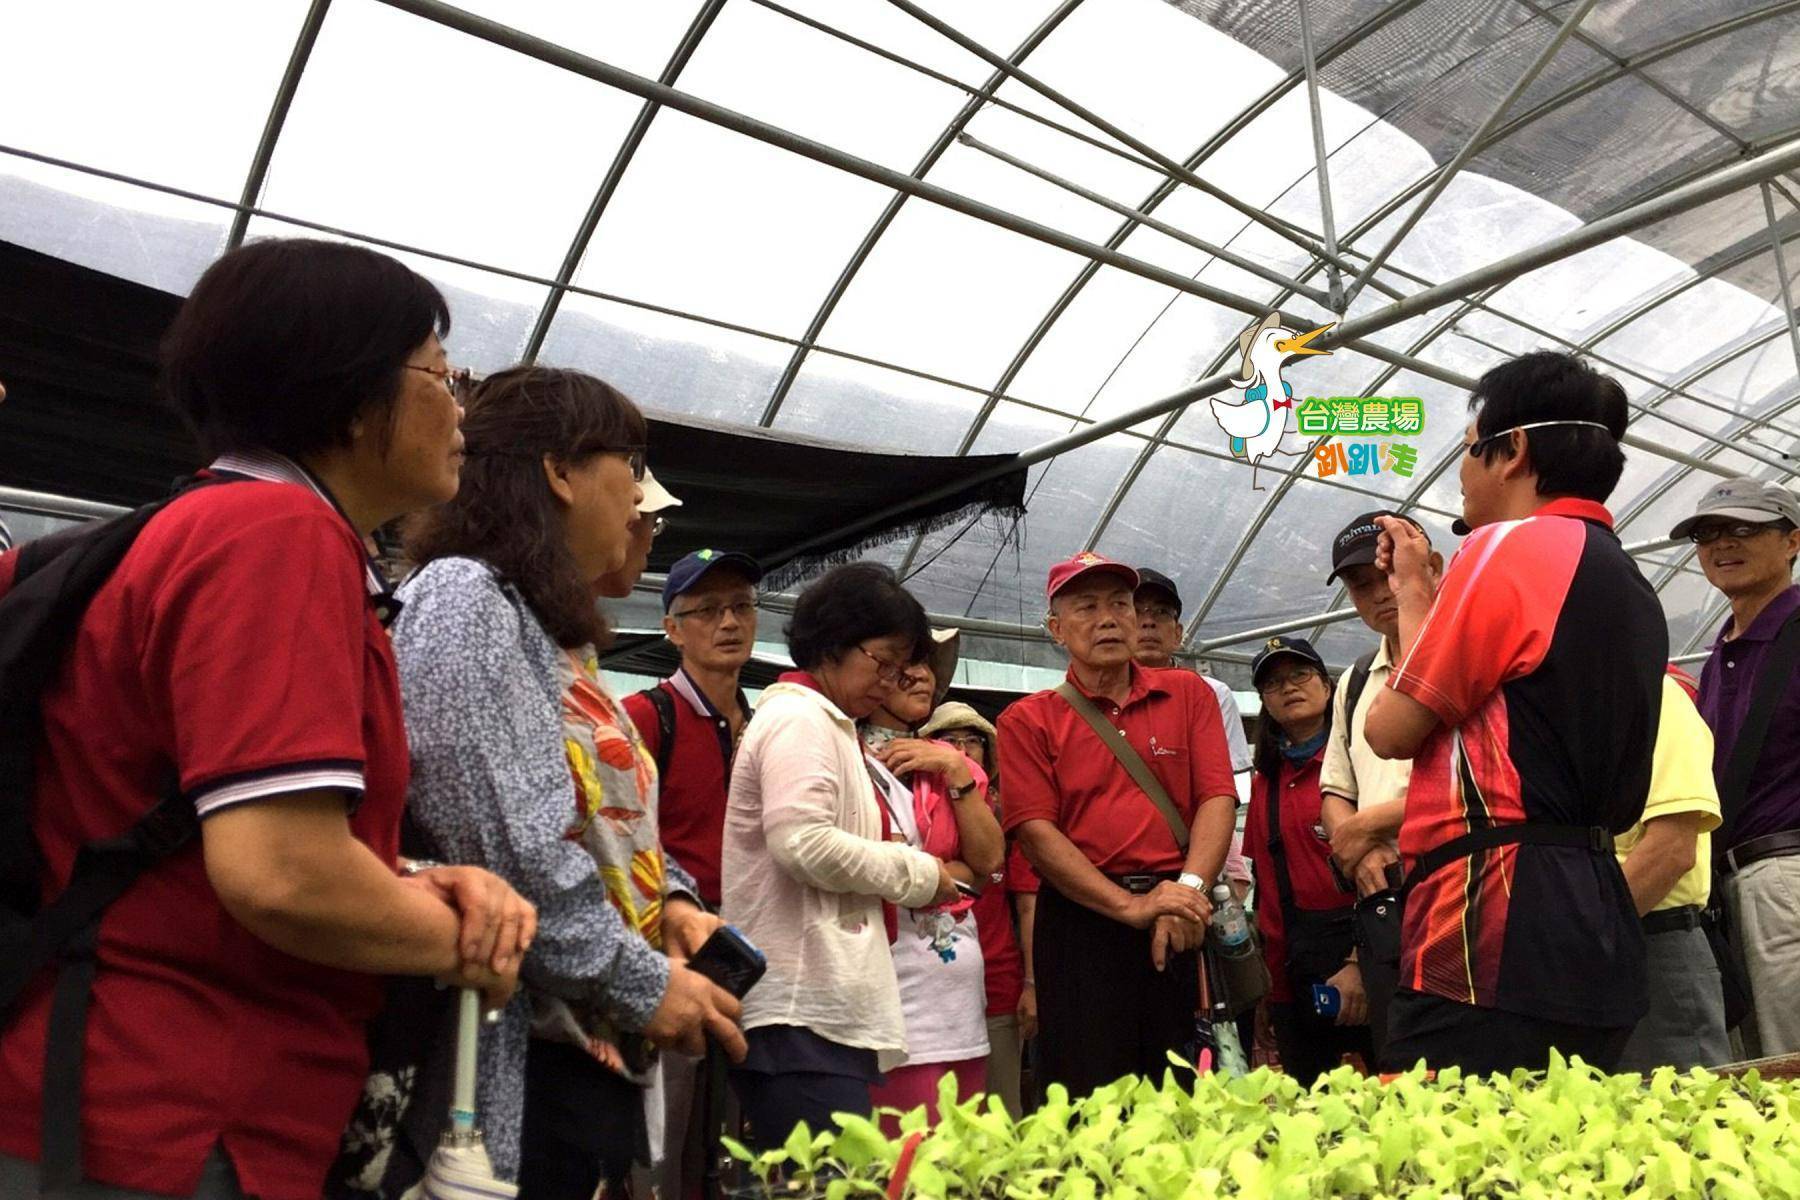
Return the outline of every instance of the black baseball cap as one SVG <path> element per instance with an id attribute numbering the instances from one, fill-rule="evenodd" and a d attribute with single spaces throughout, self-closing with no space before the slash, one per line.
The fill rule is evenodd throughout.
<path id="1" fill-rule="evenodd" d="M 1332 543 L 1332 569 L 1326 581 L 1330 585 L 1346 568 L 1373 563 L 1375 559 L 1381 530 L 1376 518 L 1384 516 L 1401 518 L 1425 533 L 1424 529 L 1415 518 L 1390 510 L 1377 510 L 1357 516 L 1337 534 Z"/>
<path id="2" fill-rule="evenodd" d="M 1137 591 L 1153 588 L 1167 593 L 1174 603 L 1179 617 L 1183 606 L 1182 598 L 1174 582 L 1167 576 L 1153 569 L 1138 567 L 1139 582 Z"/>
<path id="3" fill-rule="evenodd" d="M 1253 660 L 1251 668 L 1253 683 L 1260 686 L 1262 674 L 1266 665 L 1273 660 L 1285 656 L 1297 658 L 1318 669 L 1323 675 L 1327 670 L 1323 659 L 1306 639 L 1277 636 L 1269 639 Z"/>
<path id="4" fill-rule="evenodd" d="M 741 552 L 704 549 L 687 554 L 672 567 L 667 577 L 662 595 L 665 612 L 668 612 L 676 598 L 695 587 L 706 574 L 719 567 L 729 566 L 743 573 L 753 585 L 760 582 L 763 576 L 763 570 L 753 557 Z"/>

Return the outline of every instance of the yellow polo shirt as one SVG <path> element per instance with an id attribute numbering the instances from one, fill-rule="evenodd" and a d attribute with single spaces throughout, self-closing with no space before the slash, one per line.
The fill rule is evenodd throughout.
<path id="1" fill-rule="evenodd" d="M 1708 814 L 1697 841 L 1695 865 L 1676 884 L 1653 911 L 1706 903 L 1710 890 L 1710 832 L 1721 823 L 1720 803 L 1712 770 L 1714 743 L 1713 735 L 1684 689 L 1672 677 L 1664 676 L 1659 732 L 1654 749 L 1651 786 L 1641 822 L 1615 839 L 1615 849 L 1621 864 L 1642 838 L 1646 821 L 1691 811 Z"/>

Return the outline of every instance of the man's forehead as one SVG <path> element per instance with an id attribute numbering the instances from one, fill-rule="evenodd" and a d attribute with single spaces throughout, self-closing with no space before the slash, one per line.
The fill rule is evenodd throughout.
<path id="1" fill-rule="evenodd" d="M 1102 598 L 1109 599 L 1119 596 L 1129 598 L 1133 595 L 1131 587 L 1116 576 L 1101 576 L 1076 581 L 1068 585 L 1057 593 L 1056 599 L 1060 601 L 1082 598 Z"/>

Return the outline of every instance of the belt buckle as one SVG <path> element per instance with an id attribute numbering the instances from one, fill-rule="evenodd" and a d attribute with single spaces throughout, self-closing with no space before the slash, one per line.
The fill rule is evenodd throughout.
<path id="1" fill-rule="evenodd" d="M 1121 882 L 1127 891 L 1134 895 L 1144 895 L 1152 891 L 1160 880 L 1153 874 L 1147 873 L 1126 874 L 1121 878 Z"/>

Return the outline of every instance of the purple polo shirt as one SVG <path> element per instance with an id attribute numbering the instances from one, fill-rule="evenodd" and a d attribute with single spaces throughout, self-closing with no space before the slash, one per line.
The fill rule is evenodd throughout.
<path id="1" fill-rule="evenodd" d="M 1697 702 L 1701 714 L 1715 735 L 1714 777 L 1723 778 L 1750 705 L 1761 670 L 1779 629 L 1800 607 L 1800 586 L 1792 586 L 1772 600 L 1739 638 L 1726 640 L 1731 618 L 1720 631 L 1702 671 Z M 1758 837 L 1800 827 L 1800 773 L 1792 769 L 1800 759 L 1800 669 L 1785 684 L 1770 723 L 1767 737 L 1732 838 L 1733 845 Z"/>

